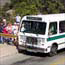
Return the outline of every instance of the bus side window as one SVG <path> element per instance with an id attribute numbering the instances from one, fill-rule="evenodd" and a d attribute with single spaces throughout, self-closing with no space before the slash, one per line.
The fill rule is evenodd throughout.
<path id="1" fill-rule="evenodd" d="M 49 26 L 49 30 L 48 35 L 58 34 L 57 33 L 57 22 L 51 22 Z"/>
<path id="2" fill-rule="evenodd" d="M 59 26 L 59 32 L 61 33 L 65 32 L 65 21 L 60 21 Z"/>

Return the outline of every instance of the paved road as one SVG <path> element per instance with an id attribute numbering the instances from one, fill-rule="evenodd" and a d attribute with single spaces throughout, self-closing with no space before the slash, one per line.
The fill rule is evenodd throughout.
<path id="1" fill-rule="evenodd" d="M 58 55 L 51 57 L 50 58 L 47 54 L 37 53 L 38 54 L 33 53 L 21 54 L 16 54 L 6 58 L 6 57 L 2 59 L 1 60 L 1 64 L 0 65 L 65 65 L 65 49 L 62 50 L 64 51 L 60 51 L 59 50 Z"/>
<path id="2" fill-rule="evenodd" d="M 10 45 L 7 45 L 6 43 L 4 44 L 0 44 L 0 58 L 12 55 L 17 53 L 17 50 L 15 46 L 13 45 L 14 46 Z"/>

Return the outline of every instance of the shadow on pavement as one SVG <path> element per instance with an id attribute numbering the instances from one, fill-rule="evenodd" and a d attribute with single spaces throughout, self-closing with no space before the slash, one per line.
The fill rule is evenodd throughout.
<path id="1" fill-rule="evenodd" d="M 24 51 L 20 52 L 26 55 L 32 56 L 43 57 L 49 57 L 49 54 L 47 53 L 38 53 L 27 51 Z M 57 55 L 63 53 L 64 53 L 65 49 L 65 48 L 61 50 L 59 50 Z"/>

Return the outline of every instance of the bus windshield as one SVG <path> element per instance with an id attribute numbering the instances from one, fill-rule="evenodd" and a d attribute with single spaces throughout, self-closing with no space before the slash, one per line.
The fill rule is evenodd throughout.
<path id="1" fill-rule="evenodd" d="M 45 34 L 46 27 L 46 23 L 44 22 L 31 21 L 23 21 L 20 29 L 21 32 L 29 33 L 38 34 Z"/>

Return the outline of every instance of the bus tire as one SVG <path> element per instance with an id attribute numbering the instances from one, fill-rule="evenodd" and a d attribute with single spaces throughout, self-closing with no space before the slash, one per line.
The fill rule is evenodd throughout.
<path id="1" fill-rule="evenodd" d="M 22 53 L 22 48 L 21 50 L 17 44 L 16 46 L 18 53 Z"/>
<path id="2" fill-rule="evenodd" d="M 17 49 L 18 51 L 18 53 L 22 53 L 22 50 L 21 49 Z"/>
<path id="3" fill-rule="evenodd" d="M 26 50 L 23 50 L 18 47 L 18 49 L 17 47 L 18 53 L 26 53 Z"/>
<path id="4" fill-rule="evenodd" d="M 57 46 L 56 45 L 52 45 L 51 50 L 49 53 L 50 58 L 51 57 L 57 54 Z"/>

